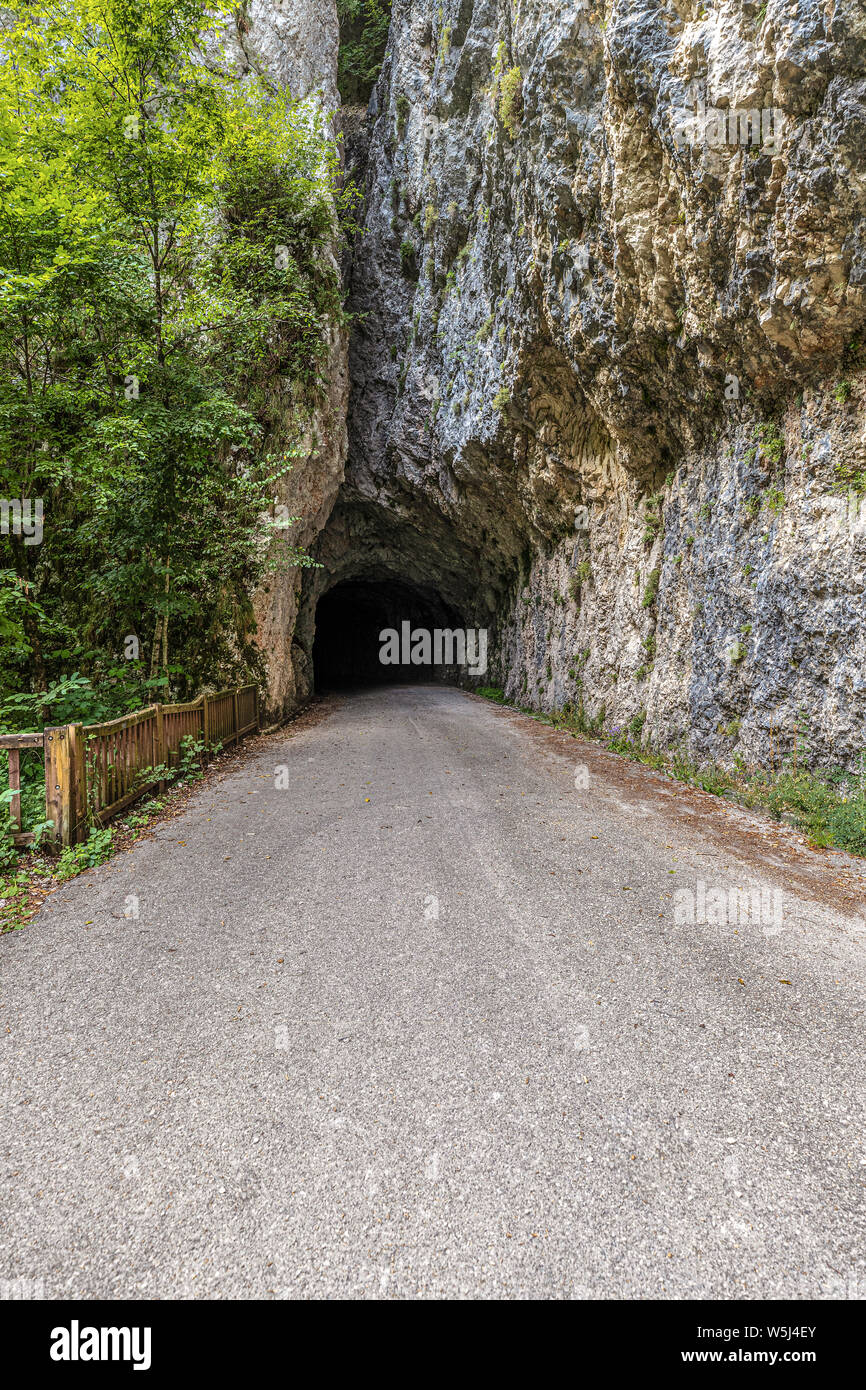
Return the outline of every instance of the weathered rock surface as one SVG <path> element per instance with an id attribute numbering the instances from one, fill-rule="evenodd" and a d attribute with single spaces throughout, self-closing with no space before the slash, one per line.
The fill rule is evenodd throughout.
<path id="1" fill-rule="evenodd" d="M 866 492 L 864 303 L 866 179 L 866 13 L 858 2 L 724 0 L 720 5 L 530 0 L 395 0 L 388 54 L 371 106 L 364 225 L 352 266 L 350 450 L 345 485 L 316 549 L 327 569 L 307 573 L 298 637 L 309 656 L 317 594 L 342 579 L 407 579 L 433 587 L 471 623 L 492 627 L 493 677 L 526 703 L 548 708 L 572 701 L 611 728 L 645 714 L 644 734 L 662 743 L 685 741 L 694 755 L 765 761 L 807 741 L 815 760 L 856 762 L 864 745 L 866 524 L 847 492 Z"/>
<path id="2" fill-rule="evenodd" d="M 226 36 L 228 59 L 239 77 L 250 71 L 288 89 L 296 99 L 314 96 L 328 128 L 336 135 L 339 100 L 336 83 L 339 36 L 335 0 L 251 0 L 235 16 Z M 287 397 L 284 429 L 278 429 L 264 444 L 272 453 L 289 446 L 298 452 L 292 471 L 276 488 L 275 506 L 300 519 L 290 532 L 292 542 L 307 550 L 315 541 L 331 514 L 343 478 L 347 444 L 348 375 L 346 330 L 335 325 L 329 333 L 326 387 L 312 410 L 297 411 L 295 402 Z M 253 598 L 258 643 L 265 659 L 267 707 L 274 717 L 306 702 L 312 687 L 312 660 L 296 636 L 303 572 L 297 568 L 271 574 Z"/>

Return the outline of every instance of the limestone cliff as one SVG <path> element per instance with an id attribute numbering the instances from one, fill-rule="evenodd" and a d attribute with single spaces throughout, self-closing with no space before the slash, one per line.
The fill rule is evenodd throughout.
<path id="1" fill-rule="evenodd" d="M 395 0 L 387 56 L 370 108 L 364 223 L 353 257 L 350 436 L 346 481 L 316 550 L 328 568 L 307 576 L 300 639 L 309 649 L 315 598 L 340 578 L 405 578 L 437 591 L 465 617 L 492 627 L 493 678 L 524 703 L 544 708 L 583 701 L 588 716 L 615 727 L 645 714 L 644 735 L 663 744 L 685 741 L 693 754 L 764 760 L 805 737 L 816 761 L 857 759 L 866 735 L 864 604 L 866 561 L 864 378 L 866 11 L 853 0 L 727 0 L 711 9 L 694 0 L 591 3 L 586 0 Z"/>

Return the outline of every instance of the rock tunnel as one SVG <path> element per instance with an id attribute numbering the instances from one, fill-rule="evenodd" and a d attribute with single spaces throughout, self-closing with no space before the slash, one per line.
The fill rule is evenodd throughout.
<path id="1" fill-rule="evenodd" d="M 444 518 L 418 517 L 417 509 L 395 512 L 376 506 L 345 489 L 314 549 L 317 565 L 305 572 L 296 638 L 296 663 L 305 667 L 309 691 L 323 692 L 377 684 L 415 682 L 464 683 L 469 662 L 448 662 L 450 647 L 446 637 L 439 661 L 435 645 L 435 633 L 474 633 L 489 624 L 495 602 L 493 593 L 480 580 L 485 572 L 484 558 L 467 546 Z M 421 630 L 434 636 L 432 661 L 406 659 L 403 635 L 406 627 L 411 634 Z M 391 631 L 401 637 L 400 661 L 384 660 L 382 633 Z"/>
<path id="2" fill-rule="evenodd" d="M 445 680 L 452 674 L 446 666 L 406 662 L 396 662 L 386 659 L 393 654 L 383 642 L 382 634 L 391 631 L 402 634 L 407 623 L 410 631 L 454 629 L 464 626 L 461 614 L 431 586 L 422 586 L 396 576 L 384 579 L 346 579 L 329 588 L 319 599 L 316 606 L 313 651 L 314 679 L 316 692 L 390 682 Z"/>

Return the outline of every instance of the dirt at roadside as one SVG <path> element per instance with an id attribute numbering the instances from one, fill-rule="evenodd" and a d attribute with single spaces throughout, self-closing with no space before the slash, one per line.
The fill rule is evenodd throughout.
<path id="1" fill-rule="evenodd" d="M 518 722 L 543 751 L 573 760 L 576 743 L 591 776 L 598 778 L 595 790 L 609 802 L 619 799 L 636 808 L 649 807 L 670 826 L 671 835 L 681 838 L 696 835 L 719 852 L 735 855 L 742 863 L 816 903 L 848 917 L 866 917 L 866 863 L 842 850 L 815 848 L 797 828 L 692 787 L 601 747 L 592 741 L 548 726 L 514 709 L 483 700 L 502 718 Z"/>

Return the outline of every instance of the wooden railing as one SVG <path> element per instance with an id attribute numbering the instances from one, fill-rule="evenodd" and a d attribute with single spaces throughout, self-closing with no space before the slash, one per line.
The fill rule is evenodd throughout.
<path id="1" fill-rule="evenodd" d="M 14 842 L 21 847 L 33 842 L 33 833 L 22 830 L 20 802 L 20 750 L 40 747 L 44 753 L 46 820 L 53 821 L 53 839 L 64 847 L 86 838 L 89 824 L 103 824 L 120 813 L 157 781 L 155 769 L 175 770 L 180 763 L 184 739 L 204 744 L 204 758 L 215 745 L 229 746 L 259 727 L 259 695 L 254 684 L 177 705 L 155 705 L 108 722 L 90 725 L 75 724 L 46 728 L 44 732 L 0 735 L 0 750 L 7 751 L 9 788 L 16 793 L 10 804 Z"/>
<path id="2" fill-rule="evenodd" d="M 23 846 L 33 842 L 33 832 L 22 832 L 20 785 L 20 754 L 22 750 L 37 748 L 43 750 L 44 738 L 43 733 L 23 733 L 0 736 L 0 751 L 6 751 L 8 759 L 8 787 L 15 793 L 9 806 L 9 810 L 13 825 L 13 840 L 16 845 Z"/>

